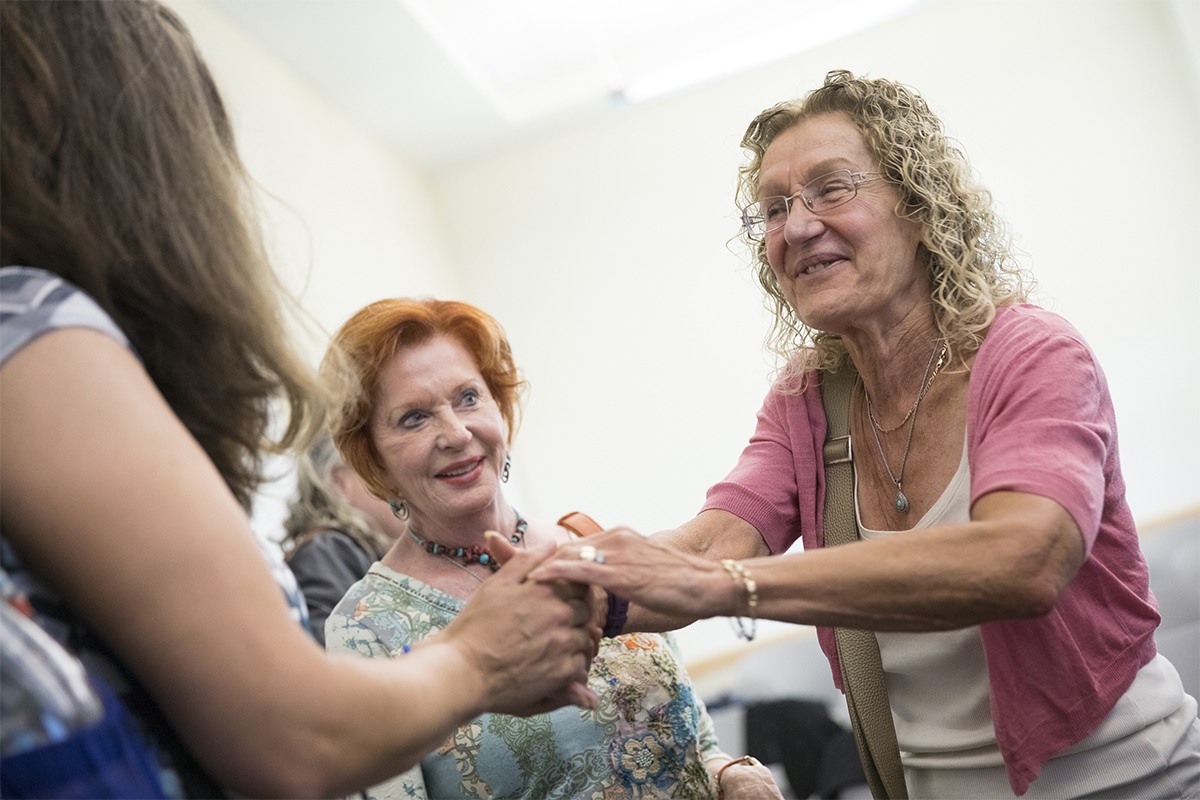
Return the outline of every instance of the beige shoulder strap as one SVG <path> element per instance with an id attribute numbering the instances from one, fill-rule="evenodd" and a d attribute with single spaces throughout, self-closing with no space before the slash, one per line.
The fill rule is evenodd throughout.
<path id="1" fill-rule="evenodd" d="M 863 769 L 874 797 L 906 800 L 908 795 L 875 632 L 844 628 L 834 628 L 844 692 Z M 858 374 L 848 362 L 838 372 L 825 375 L 822 385 L 822 399 L 828 426 L 822 455 L 825 467 L 824 543 L 827 548 L 858 541 L 859 535 L 854 509 L 853 482 L 853 453 L 850 432 L 850 403 Z"/>

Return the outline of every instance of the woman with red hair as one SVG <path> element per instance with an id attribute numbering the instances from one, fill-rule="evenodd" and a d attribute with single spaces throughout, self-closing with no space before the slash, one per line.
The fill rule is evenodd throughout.
<path id="1" fill-rule="evenodd" d="M 496 531 L 513 548 L 543 550 L 568 541 L 572 533 L 564 526 L 524 518 L 506 499 L 501 488 L 512 468 L 509 453 L 519 416 L 523 382 L 500 324 L 481 310 L 465 303 L 431 300 L 391 299 L 377 302 L 356 313 L 336 335 L 322 369 L 332 392 L 341 393 L 331 424 L 335 444 L 371 492 L 388 502 L 407 530 L 334 609 L 325 626 L 327 649 L 374 658 L 403 658 L 424 639 L 448 625 L 498 568 L 487 548 Z M 714 797 L 718 788 L 710 776 L 731 760 L 719 750 L 709 716 L 699 700 L 672 642 L 657 633 L 602 639 L 588 681 L 601 700 L 596 710 L 564 710 L 526 719 L 488 714 L 464 726 L 411 772 L 369 791 L 371 797 L 475 798 L 493 796 L 598 798 L 619 797 Z M 727 797 L 779 797 L 768 769 L 751 763 L 725 779 Z"/>

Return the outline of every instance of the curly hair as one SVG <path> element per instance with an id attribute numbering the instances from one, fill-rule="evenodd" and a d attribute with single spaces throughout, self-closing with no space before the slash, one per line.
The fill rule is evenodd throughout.
<path id="1" fill-rule="evenodd" d="M 333 439 L 347 465 L 355 471 L 368 489 L 380 499 L 402 499 L 401 488 L 392 485 L 369 429 L 383 373 L 403 348 L 423 344 L 440 335 L 452 337 L 471 354 L 506 424 L 508 445 L 512 444 L 521 413 L 521 396 L 527 385 L 515 363 L 504 330 L 495 319 L 477 307 L 462 302 L 404 298 L 380 300 L 361 309 L 348 320 L 334 336 L 320 367 L 320 375 L 332 398 L 329 424 Z"/>
<path id="2" fill-rule="evenodd" d="M 896 186 L 900 199 L 895 212 L 920 224 L 937 328 L 953 349 L 966 353 L 978 348 L 998 306 L 1025 301 L 1034 285 L 1032 275 L 1020 265 L 1007 227 L 993 209 L 991 193 L 976 183 L 967 157 L 945 132 L 941 121 L 913 89 L 892 81 L 854 77 L 849 71 L 829 71 L 823 86 L 798 100 L 781 103 L 757 115 L 740 142 L 749 156 L 738 172 L 737 204 L 740 208 L 757 200 L 761 167 L 766 150 L 779 135 L 810 118 L 826 114 L 844 114 L 858 129 L 885 179 Z M 812 329 L 799 320 L 783 294 L 767 256 L 765 242 L 743 229 L 740 236 L 753 253 L 757 280 L 765 292 L 765 305 L 775 316 L 766 347 L 786 362 L 781 379 L 793 378 L 808 370 L 833 370 L 846 358 L 846 348 L 840 336 Z"/>
<path id="3" fill-rule="evenodd" d="M 281 289 L 270 267 L 256 226 L 250 181 L 237 154 L 232 127 L 212 77 L 184 25 L 174 13 L 153 0 L 104 1 L 0 2 L 0 99 L 4 115 L 0 148 L 0 257 L 5 265 L 23 265 L 52 271 L 90 295 L 123 330 L 162 395 L 208 455 L 242 506 L 248 509 L 263 476 L 263 451 L 285 451 L 310 438 L 322 415 L 313 373 L 290 348 L 285 333 Z M 271 435 L 277 400 L 289 412 L 280 437 Z"/>

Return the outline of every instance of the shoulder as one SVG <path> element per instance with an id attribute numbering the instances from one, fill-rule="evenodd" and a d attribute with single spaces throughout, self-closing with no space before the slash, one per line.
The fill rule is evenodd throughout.
<path id="1" fill-rule="evenodd" d="M 51 272 L 33 268 L 13 266 L 0 269 L 0 363 L 4 362 L 35 339 L 54 330 L 71 327 L 84 327 L 98 330 L 128 348 L 128 339 L 107 313 L 86 293 Z"/>
<path id="2" fill-rule="evenodd" d="M 526 546 L 544 546 L 548 543 L 560 545 L 571 541 L 575 536 L 571 531 L 560 525 L 539 520 L 529 519 L 526 534 Z"/>
<path id="3" fill-rule="evenodd" d="M 821 385 L 829 373 L 815 366 L 815 353 L 807 348 L 794 353 L 785 365 L 779 369 L 773 379 L 764 404 L 764 408 L 801 408 L 814 401 L 820 403 Z"/>
<path id="4" fill-rule="evenodd" d="M 362 579 L 352 585 L 330 614 L 326 623 L 326 646 L 328 650 L 354 652 L 369 657 L 394 653 L 445 628 L 462 608 L 464 602 L 428 586 L 415 579 L 392 570 L 377 562 Z"/>
<path id="5" fill-rule="evenodd" d="M 968 428 L 980 433 L 989 428 L 987 421 L 1003 419 L 1027 423 L 1032 419 L 1099 417 L 1111 418 L 1111 404 L 1105 375 L 1094 352 L 1077 329 L 1061 316 L 1032 305 L 1015 305 L 1001 308 L 973 364 L 968 389 Z"/>
<path id="6" fill-rule="evenodd" d="M 973 366 L 973 375 L 985 377 L 997 372 L 1009 375 L 1013 369 L 1019 369 L 1022 376 L 1032 377 L 1053 372 L 1067 364 L 1082 366 L 1091 371 L 1098 371 L 1094 353 L 1080 332 L 1062 316 L 1033 305 L 1020 304 L 998 308 L 994 321 L 979 351 Z"/>
<path id="7" fill-rule="evenodd" d="M 356 539 L 345 532 L 334 528 L 324 528 L 309 533 L 299 538 L 295 546 L 288 555 L 288 562 L 312 558 L 337 557 L 343 561 L 347 558 L 358 559 L 370 556 Z"/>
<path id="8" fill-rule="evenodd" d="M 1082 334 L 1065 318 L 1055 313 L 1031 304 L 1018 304 L 998 308 L 992 325 L 979 352 L 982 355 L 1061 337 L 1085 344 Z"/>
<path id="9" fill-rule="evenodd" d="M 388 648 L 381 638 L 374 622 L 374 614 L 381 609 L 377 593 L 380 588 L 386 588 L 386 581 L 382 581 L 378 576 L 370 573 L 352 585 L 329 613 L 325 626 L 326 648 L 328 652 L 353 652 L 365 657 L 388 656 Z"/>

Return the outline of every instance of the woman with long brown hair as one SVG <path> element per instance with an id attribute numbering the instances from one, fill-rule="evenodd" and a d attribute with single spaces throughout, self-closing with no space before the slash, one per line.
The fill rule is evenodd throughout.
<path id="1" fill-rule="evenodd" d="M 310 376 L 284 340 L 278 289 L 248 215 L 249 189 L 225 111 L 211 77 L 178 17 L 152 1 L 0 3 L 0 79 L 4 116 L 0 150 L 0 191 L 2 195 L 0 355 L 0 493 L 5 573 L 32 598 L 36 618 L 118 692 L 156 756 L 164 794 L 180 796 L 331 796 L 344 794 L 403 771 L 457 727 L 487 709 L 524 715 L 595 697 L 582 687 L 591 650 L 586 602 L 560 599 L 553 590 L 521 581 L 532 561 L 524 555 L 500 573 L 449 629 L 397 661 L 373 663 L 327 657 L 294 620 L 257 547 L 245 514 L 262 477 L 262 452 L 289 449 L 317 427 L 322 416 Z M 267 438 L 276 413 L 285 419 L 279 439 Z"/>

